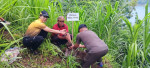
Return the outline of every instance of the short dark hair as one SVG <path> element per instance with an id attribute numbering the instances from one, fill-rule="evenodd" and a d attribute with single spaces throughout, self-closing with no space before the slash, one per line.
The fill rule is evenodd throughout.
<path id="1" fill-rule="evenodd" d="M 84 28 L 88 28 L 87 27 L 85 24 L 81 24 L 78 29 L 78 33 L 80 29 L 84 27 Z"/>

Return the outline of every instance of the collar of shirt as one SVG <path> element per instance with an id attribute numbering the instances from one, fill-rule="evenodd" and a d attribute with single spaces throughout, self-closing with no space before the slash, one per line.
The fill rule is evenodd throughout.
<path id="1" fill-rule="evenodd" d="M 57 26 L 60 28 L 61 28 L 58 23 L 57 22 Z M 64 23 L 63 26 L 61 27 L 64 27 Z"/>
<path id="2" fill-rule="evenodd" d="M 39 22 L 43 23 L 41 19 L 38 19 L 38 21 L 41 21 Z"/>

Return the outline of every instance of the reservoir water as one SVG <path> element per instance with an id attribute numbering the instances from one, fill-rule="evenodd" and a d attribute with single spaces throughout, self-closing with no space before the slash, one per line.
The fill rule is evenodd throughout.
<path id="1" fill-rule="evenodd" d="M 132 16 L 129 20 L 130 21 L 133 26 L 135 22 L 136 12 L 137 12 L 138 17 L 141 21 L 144 17 L 145 15 L 145 5 L 137 5 L 136 7 L 135 5 L 135 9 L 136 10 L 132 11 L 133 18 Z M 148 12 L 150 12 L 150 6 L 148 6 Z"/>

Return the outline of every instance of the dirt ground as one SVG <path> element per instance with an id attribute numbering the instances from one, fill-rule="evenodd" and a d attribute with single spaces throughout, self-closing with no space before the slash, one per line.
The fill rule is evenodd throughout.
<path id="1" fill-rule="evenodd" d="M 4 30 L 4 31 L 2 30 L 2 32 L 0 32 L 0 34 L 3 34 L 3 37 L 2 38 L 9 40 L 13 39 L 7 30 Z M 2 33 L 3 32 L 3 33 Z"/>
<path id="2" fill-rule="evenodd" d="M 60 63 L 62 61 L 60 57 L 54 56 L 46 56 L 46 57 L 41 54 L 39 54 L 35 55 L 31 53 L 28 53 L 24 54 L 22 53 L 18 55 L 23 58 L 21 59 L 20 59 L 16 62 L 18 62 L 22 65 L 27 68 L 35 68 L 39 67 L 37 68 L 41 67 L 39 68 L 44 67 L 49 67 L 55 64 L 56 63 Z"/>
<path id="3" fill-rule="evenodd" d="M 61 64 L 62 60 L 61 57 L 57 56 L 46 56 L 46 57 L 41 54 L 35 55 L 34 55 L 30 53 L 25 53 L 27 54 L 22 53 L 18 55 L 23 58 L 18 61 L 16 62 L 18 62 L 22 65 L 27 68 L 29 68 L 33 67 L 31 68 L 44 67 L 42 66 L 47 67 L 52 66 L 57 63 L 60 64 Z M 77 59 L 78 57 L 77 62 L 81 62 L 82 59 L 83 61 L 84 56 L 85 58 L 86 53 L 81 51 L 78 51 L 76 55 Z M 112 68 L 112 67 L 109 62 L 110 61 L 105 61 L 104 63 L 103 61 L 104 67 L 102 68 Z M 103 67 L 99 67 L 97 64 L 93 64 L 91 68 L 101 68 Z"/>

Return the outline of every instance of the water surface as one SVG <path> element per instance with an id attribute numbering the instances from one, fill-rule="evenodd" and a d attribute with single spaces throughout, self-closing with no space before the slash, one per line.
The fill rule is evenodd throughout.
<path id="1" fill-rule="evenodd" d="M 137 5 L 136 7 L 135 5 L 135 9 L 136 10 L 132 11 L 133 18 L 132 16 L 129 20 L 130 21 L 133 26 L 135 22 L 136 13 L 137 11 L 138 17 L 141 21 L 144 17 L 145 15 L 145 5 Z M 150 6 L 148 6 L 148 12 L 150 12 Z"/>

